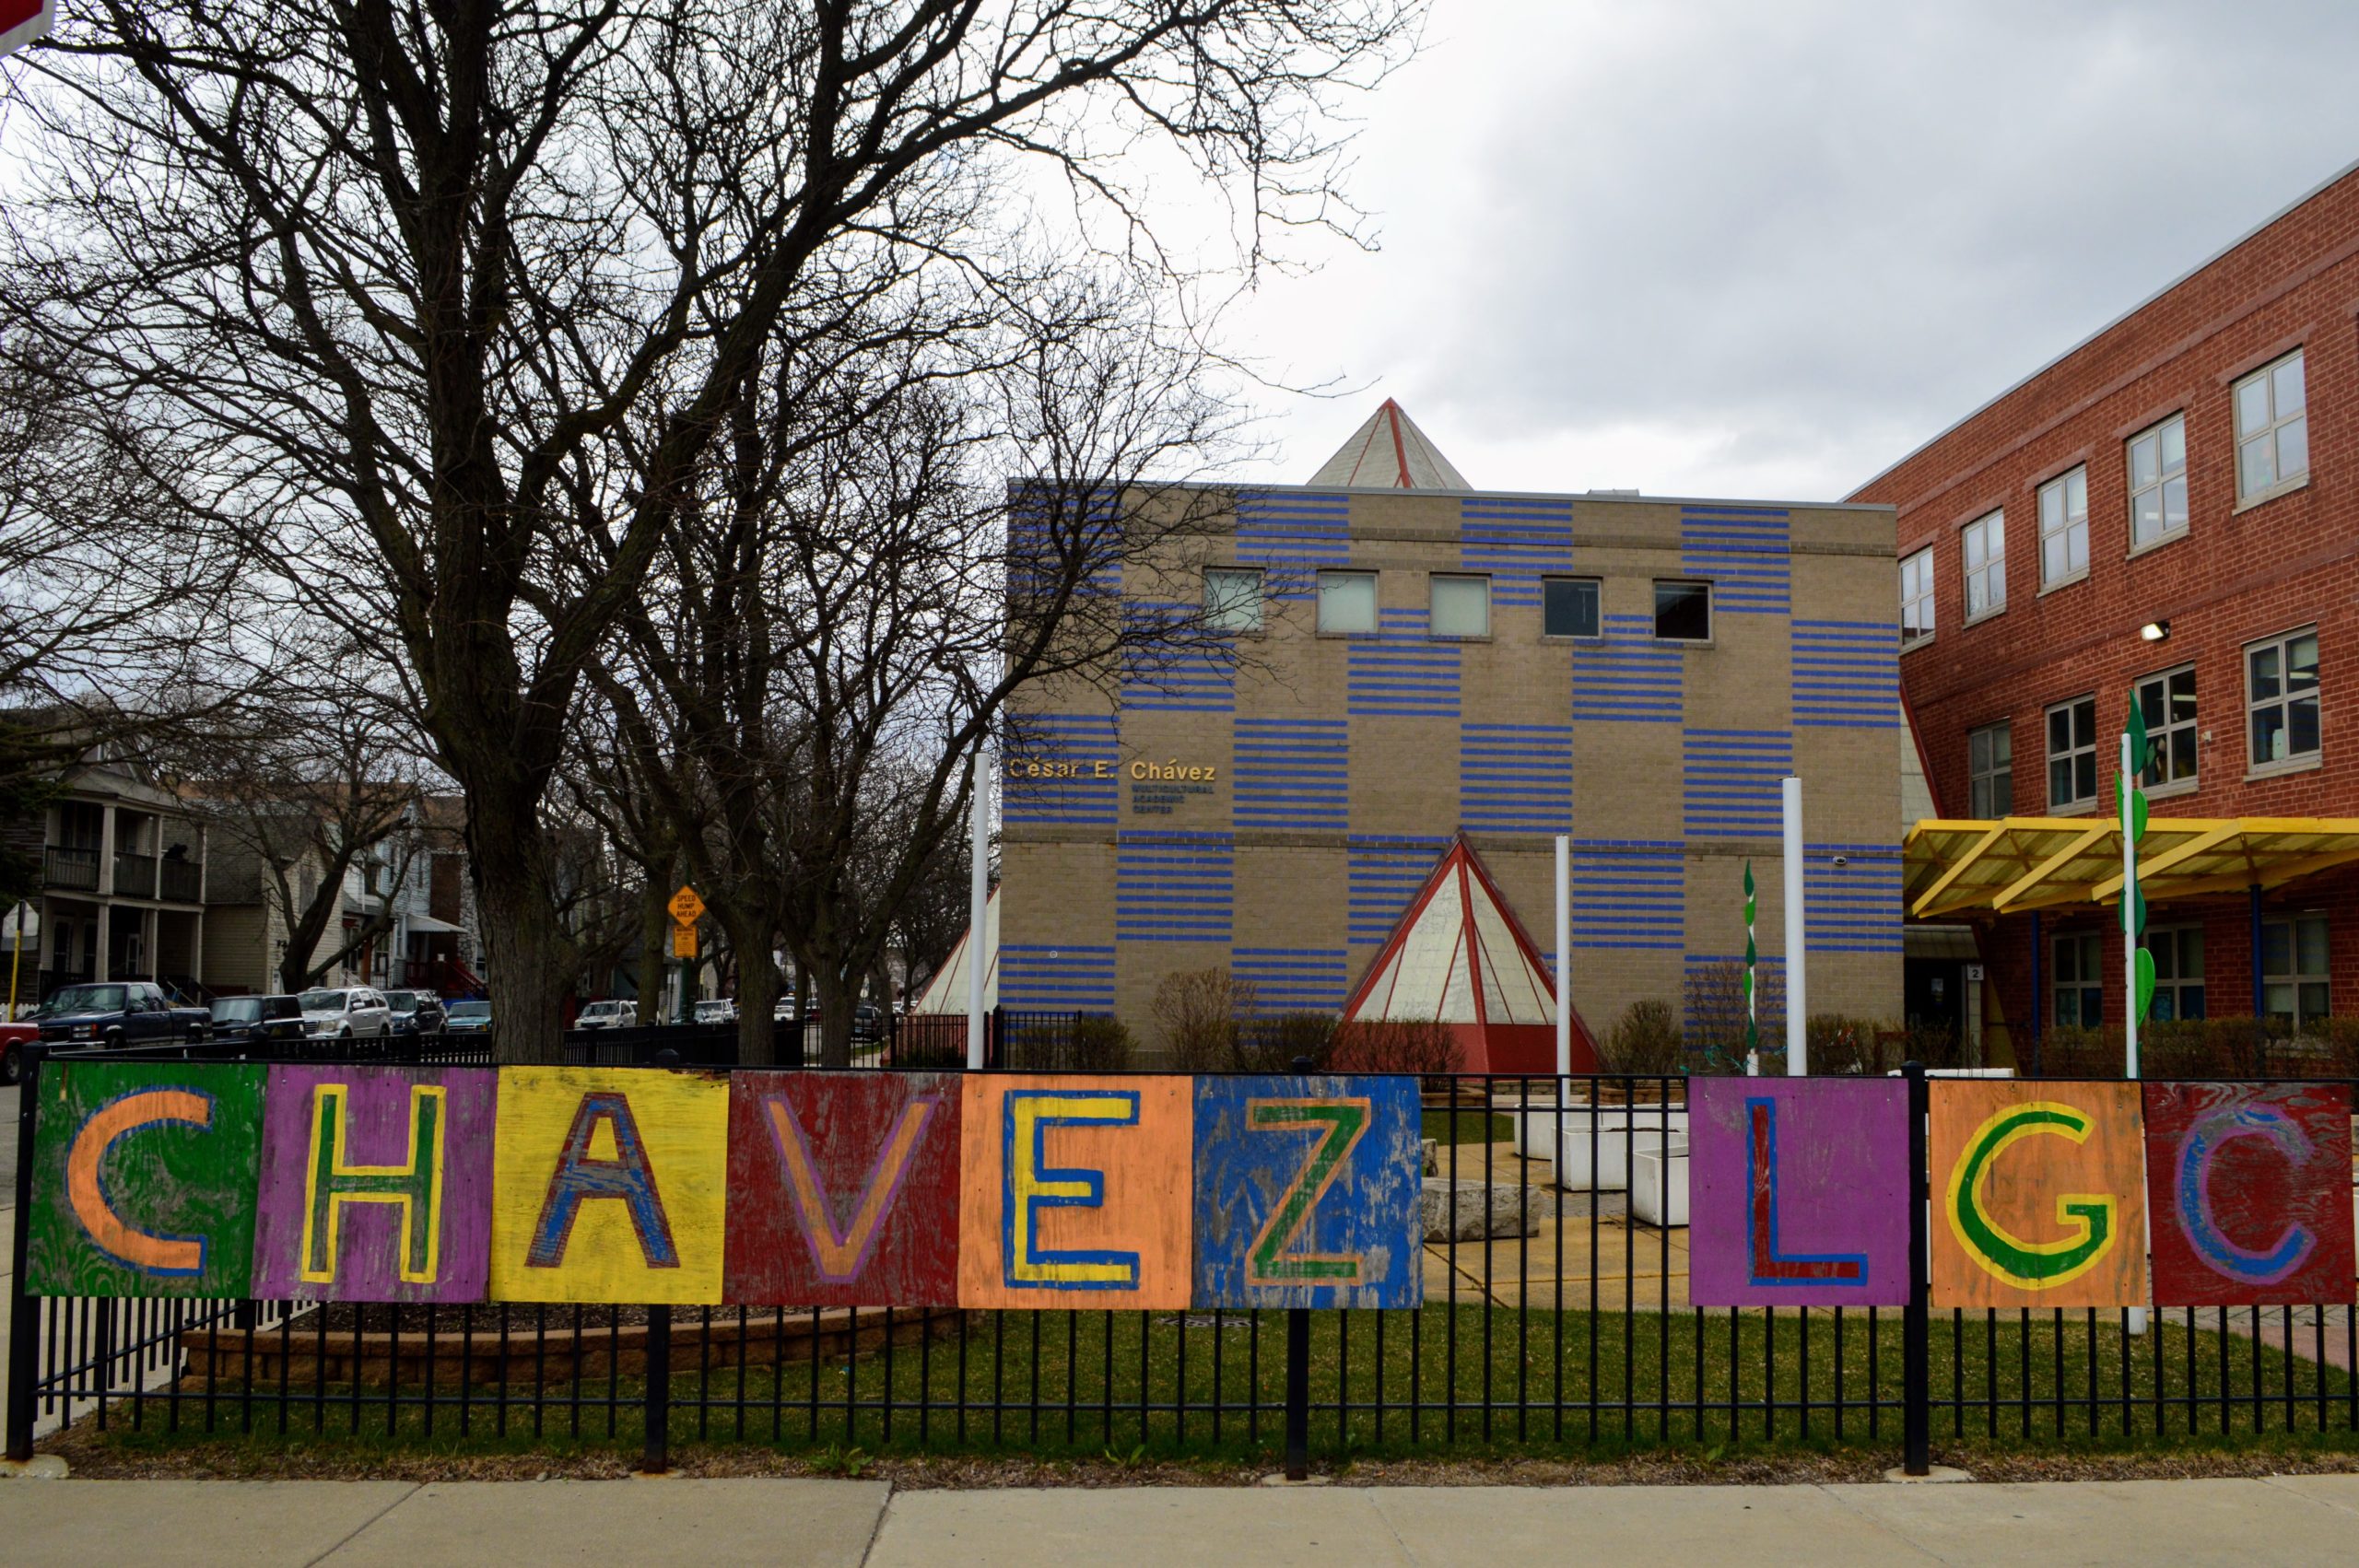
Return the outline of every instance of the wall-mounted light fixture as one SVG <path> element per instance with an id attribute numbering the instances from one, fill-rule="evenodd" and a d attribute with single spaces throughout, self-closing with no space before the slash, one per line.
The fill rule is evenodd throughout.
<path id="1" fill-rule="evenodd" d="M 2139 633 L 2142 639 L 2150 643 L 2166 640 L 2170 634 L 2170 624 L 2167 619 L 2158 619 L 2142 625 Z"/>

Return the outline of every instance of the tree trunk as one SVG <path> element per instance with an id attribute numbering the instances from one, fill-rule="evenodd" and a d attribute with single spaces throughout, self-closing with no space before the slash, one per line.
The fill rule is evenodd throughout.
<path id="1" fill-rule="evenodd" d="M 667 907 L 668 895 L 658 879 L 650 877 L 642 896 L 642 924 L 636 1021 L 642 1026 L 662 1023 L 661 1010 L 666 968 L 670 961 L 669 931 L 672 922 Z"/>
<path id="2" fill-rule="evenodd" d="M 776 968 L 766 951 L 742 941 L 733 942 L 738 954 L 739 1063 L 747 1066 L 772 1066 L 778 1060 L 775 1043 L 776 1026 L 773 1016 L 780 988 Z"/>
<path id="3" fill-rule="evenodd" d="M 504 1064 L 554 1063 L 561 1059 L 565 1003 L 573 981 L 571 942 L 559 923 L 548 854 L 534 811 L 506 813 L 490 809 L 487 792 L 470 797 L 467 834 L 487 963 L 496 1061 Z"/>
<path id="4" fill-rule="evenodd" d="M 859 995 L 859 968 L 848 970 L 840 963 L 822 961 L 816 967 L 816 980 L 821 1020 L 819 1065 L 830 1068 L 851 1067 L 852 1017 Z"/>

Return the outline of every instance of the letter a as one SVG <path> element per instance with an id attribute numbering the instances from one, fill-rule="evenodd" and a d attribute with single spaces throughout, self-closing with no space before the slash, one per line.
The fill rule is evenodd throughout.
<path id="1" fill-rule="evenodd" d="M 648 1268 L 671 1270 L 682 1266 L 657 1187 L 628 1097 L 616 1092 L 594 1092 L 582 1094 L 551 1180 L 525 1260 L 528 1268 L 557 1268 L 561 1262 L 581 1204 L 594 1199 L 624 1201 Z M 616 1148 L 614 1160 L 593 1158 L 590 1152 L 599 1124 L 607 1125 Z"/>
<path id="2" fill-rule="evenodd" d="M 1750 1281 L 1755 1286 L 1772 1286 L 1837 1283 L 1866 1284 L 1870 1276 L 1866 1255 L 1784 1255 L 1778 1241 L 1777 1101 L 1766 1096 L 1746 1099 L 1749 1194 L 1747 1226 Z"/>

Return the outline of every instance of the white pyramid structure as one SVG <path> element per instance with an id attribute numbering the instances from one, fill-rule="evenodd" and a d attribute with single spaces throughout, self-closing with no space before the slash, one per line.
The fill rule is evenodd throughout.
<path id="1" fill-rule="evenodd" d="M 1554 1072 L 1555 999 L 1551 970 L 1461 833 L 1446 851 L 1343 1009 L 1344 1021 L 1433 1021 L 1450 1026 L 1464 1052 L 1463 1069 L 1470 1071 Z M 1577 1014 L 1573 1031 L 1574 1071 L 1596 1071 L 1593 1040 Z"/>
<path id="2" fill-rule="evenodd" d="M 1309 481 L 1311 486 L 1360 487 L 1440 490 L 1467 490 L 1473 487 L 1394 400 L 1388 398 Z"/>
<path id="3" fill-rule="evenodd" d="M 968 1011 L 970 930 L 960 936 L 947 961 L 910 1009 L 912 1013 L 965 1014 Z M 985 966 L 984 1009 L 987 1012 L 998 1005 L 1000 935 L 1000 889 L 992 890 L 985 906 L 983 947 Z"/>

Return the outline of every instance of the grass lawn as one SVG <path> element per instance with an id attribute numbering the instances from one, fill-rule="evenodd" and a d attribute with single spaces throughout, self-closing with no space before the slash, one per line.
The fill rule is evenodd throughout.
<path id="1" fill-rule="evenodd" d="M 1422 1137 L 1442 1144 L 1482 1144 L 1510 1140 L 1514 1135 L 1513 1120 L 1509 1117 L 1475 1108 L 1426 1108 L 1422 1113 Z"/>
<path id="2" fill-rule="evenodd" d="M 1895 1446 L 1900 1437 L 1901 1315 L 1846 1315 L 1838 1361 L 1835 1318 L 1782 1314 L 1522 1312 L 1459 1305 L 1393 1314 L 1319 1314 L 1313 1318 L 1311 1448 L 1315 1457 L 1615 1456 L 1660 1448 L 1725 1454 Z M 963 1337 L 846 1363 L 675 1372 L 674 1442 L 745 1444 L 804 1453 L 1022 1450 L 1027 1456 L 1246 1457 L 1268 1452 L 1283 1436 L 1285 1316 L 1121 1313 L 974 1314 Z M 2133 1340 L 2109 1317 L 2073 1313 L 1985 1320 L 1935 1319 L 1931 1349 L 1934 1437 L 1948 1452 L 2245 1447 L 2359 1450 L 2359 1393 L 2347 1375 L 2176 1318 Z M 580 1388 L 580 1405 L 529 1409 L 530 1388 L 473 1389 L 462 1427 L 453 1388 L 440 1388 L 430 1433 L 415 1386 L 390 1405 L 381 1387 L 293 1402 L 283 1436 L 275 1388 L 257 1388 L 251 1412 L 234 1387 L 215 1390 L 215 1436 L 201 1433 L 203 1401 L 184 1401 L 175 1434 L 153 1400 L 139 1433 L 118 1410 L 102 1445 L 117 1457 L 222 1442 L 252 1452 L 288 1445 L 462 1455 L 640 1446 L 640 1387 L 600 1380 Z M 561 1364 L 547 1369 L 550 1397 L 567 1397 Z"/>

